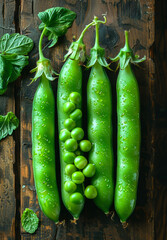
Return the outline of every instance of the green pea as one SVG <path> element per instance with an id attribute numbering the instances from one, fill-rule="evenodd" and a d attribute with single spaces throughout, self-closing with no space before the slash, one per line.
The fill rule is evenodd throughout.
<path id="1" fill-rule="evenodd" d="M 63 109 L 65 113 L 69 113 L 69 114 L 75 110 L 75 104 L 71 102 L 66 102 L 63 107 Z"/>
<path id="2" fill-rule="evenodd" d="M 77 92 L 72 92 L 69 97 L 71 102 L 76 103 L 74 104 L 79 104 L 81 101 L 81 95 Z"/>
<path id="3" fill-rule="evenodd" d="M 64 185 L 64 187 L 65 191 L 69 193 L 74 193 L 72 192 L 76 191 L 77 187 L 75 183 L 72 181 L 66 181 Z"/>
<path id="4" fill-rule="evenodd" d="M 74 163 L 74 160 L 76 156 L 73 152 L 65 152 L 63 155 L 63 159 L 65 163 L 70 164 L 70 163 Z"/>
<path id="5" fill-rule="evenodd" d="M 83 156 L 77 156 L 74 160 L 74 162 L 75 166 L 79 169 L 83 169 L 87 164 L 87 159 Z"/>
<path id="6" fill-rule="evenodd" d="M 83 170 L 83 174 L 87 177 L 93 177 L 95 173 L 95 165 L 90 163 L 90 164 L 87 165 Z"/>
<path id="7" fill-rule="evenodd" d="M 89 199 L 93 199 L 96 198 L 97 194 L 97 190 L 96 189 L 93 185 L 88 185 L 90 186 L 87 186 L 84 192 L 85 196 Z"/>
<path id="8" fill-rule="evenodd" d="M 72 175 L 72 179 L 74 183 L 79 184 L 83 183 L 85 178 L 82 172 L 79 171 L 75 171 Z"/>
<path id="9" fill-rule="evenodd" d="M 74 192 L 76 193 L 72 193 L 70 197 L 70 201 L 75 204 L 83 204 L 84 200 L 84 198 L 82 194 L 78 192 Z"/>
<path id="10" fill-rule="evenodd" d="M 89 152 L 91 150 L 91 146 L 92 146 L 90 141 L 88 140 L 82 140 L 79 145 L 81 150 L 84 152 Z"/>
<path id="11" fill-rule="evenodd" d="M 74 127 L 75 129 L 76 124 L 75 121 L 70 118 L 67 118 L 64 122 L 64 126 L 67 130 L 71 131 Z"/>
<path id="12" fill-rule="evenodd" d="M 61 141 L 65 142 L 66 140 L 71 138 L 71 133 L 66 129 L 64 129 L 60 131 L 59 138 Z"/>
<path id="13" fill-rule="evenodd" d="M 78 128 L 74 128 L 71 132 L 71 137 L 75 139 L 75 140 L 79 140 L 83 139 L 84 135 L 84 132 L 82 128 L 76 127 Z"/>
<path id="14" fill-rule="evenodd" d="M 76 140 L 74 139 L 70 139 L 66 140 L 66 141 L 64 145 L 66 150 L 72 152 L 76 151 L 78 147 L 78 144 Z"/>
<path id="15" fill-rule="evenodd" d="M 67 165 L 66 165 L 65 169 L 65 173 L 69 176 L 70 176 L 75 172 L 76 172 L 77 169 L 76 168 L 74 164 L 69 164 Z"/>
<path id="16" fill-rule="evenodd" d="M 82 118 L 82 111 L 79 109 L 74 110 L 70 115 L 70 118 L 74 120 L 75 121 L 77 121 Z"/>

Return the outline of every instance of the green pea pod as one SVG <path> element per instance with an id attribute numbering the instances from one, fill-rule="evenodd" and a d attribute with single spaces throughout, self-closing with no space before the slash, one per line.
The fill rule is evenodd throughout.
<path id="1" fill-rule="evenodd" d="M 80 65 L 80 61 L 83 62 L 85 61 L 85 46 L 83 43 L 83 37 L 85 32 L 92 24 L 91 22 L 82 32 L 80 37 L 77 41 L 72 43 L 68 52 L 65 57 L 66 61 L 61 70 L 58 83 L 57 100 L 58 122 L 58 126 L 59 134 L 64 127 L 64 121 L 69 118 L 69 114 L 63 110 L 65 103 L 69 101 L 69 95 L 73 92 L 78 92 L 82 97 L 82 69 Z M 64 187 L 65 186 L 64 182 L 71 181 L 71 176 L 69 176 L 65 173 L 65 169 L 67 164 L 63 159 L 63 156 L 65 152 L 65 147 L 63 142 L 59 141 L 60 156 L 61 170 L 61 187 L 62 199 L 64 204 L 67 209 L 75 219 L 78 219 L 82 210 L 84 206 L 84 196 L 82 201 L 74 201 L 73 197 L 70 198 L 71 193 L 67 192 Z M 75 192 L 83 195 L 83 188 L 82 184 L 78 184 Z M 76 127 L 81 127 L 81 119 L 76 120 Z M 81 109 L 81 102 L 77 105 L 77 109 Z M 78 196 L 74 194 L 71 196 Z M 80 197 L 82 196 L 78 194 Z"/>
<path id="2" fill-rule="evenodd" d="M 56 178 L 55 157 L 55 103 L 53 91 L 50 84 L 50 80 L 55 80 L 52 76 L 54 72 L 48 59 L 44 58 L 41 48 L 42 44 L 43 33 L 40 39 L 40 59 L 37 63 L 37 67 L 30 72 L 36 71 L 36 75 L 32 80 L 32 82 L 37 80 L 40 76 L 40 82 L 39 84 L 33 100 L 32 117 L 32 148 L 33 166 L 33 170 L 35 185 L 37 193 L 39 204 L 44 214 L 49 218 L 58 224 L 59 219 L 60 209 L 60 203 L 58 191 Z"/>
<path id="3" fill-rule="evenodd" d="M 32 119 L 32 139 L 33 143 L 32 146 L 33 168 L 35 184 L 36 189 L 39 203 L 40 206 L 45 215 L 55 222 L 59 222 L 58 221 L 60 210 L 60 204 L 58 190 L 56 181 L 55 162 L 55 104 L 53 92 L 50 83 L 43 73 L 33 100 Z"/>
<path id="4" fill-rule="evenodd" d="M 33 171 L 35 183 L 39 204 L 42 210 L 46 216 L 52 220 L 57 223 L 59 221 L 60 207 L 60 203 L 56 179 L 55 148 L 55 104 L 54 95 L 51 87 L 50 82 L 56 78 L 51 75 L 56 74 L 53 69 L 51 65 L 50 60 L 45 58 L 42 51 L 42 42 L 44 35 L 48 36 L 48 39 L 53 41 L 50 46 L 51 47 L 56 44 L 59 36 L 63 36 L 71 25 L 75 18 L 76 14 L 70 10 L 60 7 L 55 7 L 57 8 L 52 8 L 38 14 L 38 15 L 41 20 L 40 28 L 42 31 L 39 42 L 39 59 L 37 63 L 37 67 L 30 72 L 36 72 L 35 76 L 32 80 L 32 82 L 40 78 L 40 82 L 36 92 L 33 100 L 32 119 L 32 145 L 33 167 Z"/>
<path id="5" fill-rule="evenodd" d="M 95 175 L 91 178 L 91 182 L 93 186 L 97 188 L 97 196 L 94 200 L 95 204 L 105 213 L 108 214 L 113 201 L 114 188 L 113 171 L 113 161 L 112 138 L 112 106 L 111 85 L 107 75 L 103 67 L 109 68 L 104 56 L 105 54 L 104 49 L 99 46 L 99 22 L 96 16 L 94 20 L 96 23 L 96 39 L 94 47 L 91 50 L 91 57 L 89 62 L 88 67 L 92 67 L 87 86 L 87 101 L 88 123 L 88 138 L 92 144 L 92 148 L 89 154 L 89 162 L 95 165 Z"/>
<path id="6" fill-rule="evenodd" d="M 134 63 L 138 63 L 145 60 L 145 57 L 139 60 L 138 56 L 134 56 L 132 50 L 129 46 L 128 37 L 128 33 L 129 32 L 125 31 L 126 42 L 124 48 L 120 52 L 116 58 L 112 59 L 114 61 L 120 60 L 120 68 L 117 80 L 117 117 L 118 121 L 117 138 L 117 175 L 116 179 L 115 200 L 115 208 L 117 213 L 120 218 L 121 222 L 125 222 L 132 213 L 135 207 L 136 201 L 137 190 L 139 170 L 140 146 L 140 122 L 139 91 L 137 82 L 134 74 L 131 68 L 130 62 Z"/>
<path id="7" fill-rule="evenodd" d="M 32 80 L 32 82 L 40 78 L 40 82 L 39 84 L 33 100 L 32 117 L 32 146 L 33 168 L 33 172 L 36 190 L 40 207 L 45 215 L 56 223 L 60 222 L 59 221 L 60 207 L 60 202 L 56 178 L 55 153 L 55 103 L 53 91 L 50 84 L 50 81 L 56 79 L 51 75 L 56 74 L 53 70 L 49 59 L 47 59 L 43 56 L 42 49 L 42 40 L 46 29 L 44 29 L 41 35 L 39 42 L 39 52 L 40 58 L 37 63 L 37 67 L 30 72 L 36 72 L 35 76 Z"/>

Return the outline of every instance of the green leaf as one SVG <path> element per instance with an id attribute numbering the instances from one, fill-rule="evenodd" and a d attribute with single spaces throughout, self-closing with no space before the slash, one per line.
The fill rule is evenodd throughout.
<path id="1" fill-rule="evenodd" d="M 41 12 L 38 15 L 38 16 L 42 22 L 39 27 L 40 30 L 43 30 L 44 28 L 47 30 L 45 34 L 48 38 L 49 40 L 53 40 L 53 41 L 50 46 L 51 47 L 55 45 L 58 39 L 58 37 L 63 36 L 72 25 L 73 22 L 76 17 L 76 13 L 68 9 L 61 7 L 54 7 L 56 8 L 52 8 L 45 10 L 47 11 Z"/>
<path id="2" fill-rule="evenodd" d="M 28 56 L 23 56 L 26 55 L 32 50 L 33 46 L 33 41 L 29 37 L 16 33 L 9 35 L 8 33 L 3 35 L 0 39 L 0 95 L 2 95 L 7 89 L 8 82 L 9 83 L 15 81 L 21 74 L 21 72 L 26 65 L 28 65 Z"/>
<path id="3" fill-rule="evenodd" d="M 8 135 L 10 135 L 14 132 L 12 131 L 15 130 L 19 125 L 19 121 L 17 117 L 11 112 L 7 112 L 9 113 L 5 116 L 0 115 L 0 140 L 4 138 Z"/>
<path id="4" fill-rule="evenodd" d="M 58 40 L 58 36 L 54 34 L 50 34 L 48 38 L 48 40 L 52 40 L 53 38 L 53 40 L 49 46 L 49 48 L 53 47 L 57 42 Z"/>
<path id="5" fill-rule="evenodd" d="M 29 57 L 27 56 L 13 54 L 11 55 L 3 55 L 2 58 L 6 60 L 9 63 L 7 64 L 11 64 L 13 68 L 12 69 L 12 73 L 9 79 L 9 82 L 12 82 L 16 80 L 21 74 L 21 72 L 26 65 L 28 65 L 29 62 L 28 61 Z"/>
<path id="6" fill-rule="evenodd" d="M 31 233 L 31 234 L 35 232 L 37 230 L 39 222 L 39 220 L 37 216 L 33 211 L 33 210 L 26 208 L 23 213 L 21 219 L 22 226 L 26 232 Z"/>
<path id="7" fill-rule="evenodd" d="M 22 35 L 18 34 L 20 33 L 16 33 L 9 35 L 8 33 L 4 35 L 3 35 L 0 40 L 0 51 L 1 53 L 10 54 L 26 55 L 31 51 L 33 47 L 33 43 L 32 39 L 26 36 Z"/>
<path id="8" fill-rule="evenodd" d="M 3 88 L 5 89 L 0 89 L 0 95 L 3 95 L 7 90 L 7 88 Z"/>
<path id="9" fill-rule="evenodd" d="M 28 56 L 26 56 L 13 54 L 11 55 L 0 55 L 0 95 L 4 93 L 7 88 L 8 84 L 9 83 L 15 81 L 21 74 L 22 69 L 27 65 L 28 65 Z"/>
<path id="10" fill-rule="evenodd" d="M 0 95 L 4 93 L 7 89 L 7 86 L 9 82 L 13 69 L 13 67 L 11 63 L 6 60 L 0 55 Z"/>

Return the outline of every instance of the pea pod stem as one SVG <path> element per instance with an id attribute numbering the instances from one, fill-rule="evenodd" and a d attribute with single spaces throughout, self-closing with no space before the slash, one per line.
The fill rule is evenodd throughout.
<path id="1" fill-rule="evenodd" d="M 99 42 L 99 24 L 102 23 L 100 24 L 105 24 L 106 22 L 106 18 L 107 17 L 103 16 L 104 17 L 104 21 L 98 20 L 98 19 L 95 15 L 94 20 L 94 24 L 96 27 L 96 36 L 94 48 L 96 49 L 100 47 Z"/>
<path id="2" fill-rule="evenodd" d="M 104 17 L 104 21 L 98 20 L 99 19 L 95 16 L 93 21 L 96 28 L 96 34 L 95 43 L 90 52 L 90 57 L 86 67 L 89 68 L 93 66 L 98 62 L 101 66 L 105 67 L 110 70 L 109 65 L 106 60 L 105 55 L 105 49 L 101 47 L 100 48 L 99 39 L 99 24 L 105 24 L 106 22 L 107 21 L 105 16 L 102 17 Z"/>
<path id="3" fill-rule="evenodd" d="M 86 25 L 86 26 L 81 33 L 79 39 L 77 41 L 78 43 L 82 43 L 83 41 L 84 34 L 85 34 L 88 29 L 89 28 L 95 23 L 93 22 L 89 23 L 91 24 Z"/>
<path id="4" fill-rule="evenodd" d="M 79 61 L 83 63 L 85 61 L 86 49 L 85 44 L 83 42 L 83 38 L 85 33 L 88 29 L 89 28 L 95 23 L 93 22 L 91 22 L 91 23 L 87 25 L 81 33 L 80 36 L 76 42 L 72 42 L 72 43 L 67 54 L 64 56 L 64 60 L 66 60 L 69 56 L 72 60 L 76 60 Z"/>
<path id="5" fill-rule="evenodd" d="M 51 65 L 51 64 L 50 60 L 44 57 L 42 50 L 42 41 L 44 36 L 46 32 L 46 28 L 44 28 L 41 34 L 39 41 L 38 50 L 39 48 L 39 60 L 37 62 L 37 66 L 29 72 L 33 73 L 31 72 L 36 72 L 35 76 L 32 80 L 30 84 L 34 81 L 35 81 L 39 78 L 44 74 L 49 81 L 52 81 L 56 78 L 52 75 L 58 75 L 53 69 Z"/>
<path id="6" fill-rule="evenodd" d="M 84 34 L 85 34 L 88 29 L 92 26 L 97 25 L 95 26 L 99 27 L 99 23 L 105 24 L 106 22 L 106 18 L 107 17 L 103 16 L 104 17 L 104 21 L 98 20 L 98 19 L 95 15 L 94 19 L 90 24 L 86 25 L 86 26 L 81 33 L 79 39 L 78 38 L 77 42 L 82 43 L 83 41 Z M 97 32 L 99 31 L 96 31 L 96 36 L 98 43 L 98 47 L 99 45 L 99 34 Z"/>
<path id="7" fill-rule="evenodd" d="M 130 48 L 129 41 L 129 31 L 125 30 L 124 34 L 125 32 L 125 45 L 123 49 L 124 52 L 130 52 L 133 50 Z"/>
<path id="8" fill-rule="evenodd" d="M 73 42 L 72 43 L 69 48 L 69 49 L 68 53 L 64 56 L 64 60 L 66 60 L 68 57 L 72 59 L 72 60 L 76 60 L 80 62 L 81 63 L 85 62 L 86 56 L 85 58 L 86 52 L 86 48 L 84 43 L 83 42 L 83 38 L 87 30 L 92 26 L 94 26 L 100 23 L 103 23 L 103 25 L 106 21 L 105 15 L 104 17 L 105 21 L 99 21 L 97 17 L 94 17 L 93 21 L 87 25 L 85 27 L 81 33 L 80 36 L 77 41 Z"/>
<path id="9" fill-rule="evenodd" d="M 95 48 L 98 48 L 99 46 L 99 23 L 97 23 L 96 26 L 96 37 L 95 44 Z"/>
<path id="10" fill-rule="evenodd" d="M 41 61 L 46 60 L 46 59 L 43 54 L 42 49 L 42 41 L 46 31 L 46 28 L 44 28 L 41 34 L 39 42 L 39 58 Z"/>
<path id="11" fill-rule="evenodd" d="M 116 69 L 116 71 L 119 67 L 122 71 L 123 70 L 131 63 L 138 65 L 138 63 L 142 62 L 146 60 L 146 56 L 145 56 L 142 58 L 140 60 L 138 55 L 134 55 L 133 51 L 130 46 L 129 43 L 129 31 L 125 31 L 124 34 L 125 32 L 125 43 L 124 47 L 120 49 L 120 51 L 116 57 L 114 58 L 109 58 L 114 62 L 119 61 L 118 65 Z"/>

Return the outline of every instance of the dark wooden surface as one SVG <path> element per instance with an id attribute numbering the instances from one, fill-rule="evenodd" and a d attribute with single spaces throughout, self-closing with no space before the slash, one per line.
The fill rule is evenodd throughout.
<path id="1" fill-rule="evenodd" d="M 167 240 L 167 176 L 166 172 L 167 168 L 166 156 L 167 152 L 167 103 L 166 99 L 167 91 L 167 64 L 166 60 L 167 50 L 166 46 L 167 34 L 167 3 L 163 0 L 149 0 L 96 0 L 84 0 L 80 1 L 74 0 L 0 0 L 0 37 L 5 33 L 19 32 L 31 37 L 36 44 L 30 55 L 30 65 L 25 68 L 20 79 L 9 86 L 8 90 L 0 99 L 0 114 L 3 115 L 12 110 L 20 120 L 20 127 L 14 132 L 13 136 L 8 137 L 0 142 L 0 240 L 32 240 L 43 239 L 50 240 L 54 239 L 59 240 L 111 240 Z M 135 73 L 139 84 L 141 100 L 141 113 L 142 139 L 139 183 L 137 205 L 133 214 L 128 221 L 128 228 L 124 230 L 121 225 L 116 214 L 112 220 L 97 209 L 91 201 L 87 201 L 77 225 L 70 223 L 70 216 L 62 204 L 61 220 L 66 219 L 66 224 L 57 226 L 43 215 L 39 207 L 33 180 L 31 146 L 31 119 L 32 101 L 38 82 L 28 86 L 31 76 L 28 71 L 33 68 L 38 58 L 38 52 L 37 45 L 40 33 L 38 29 L 39 20 L 37 16 L 38 12 L 54 6 L 64 6 L 76 12 L 77 18 L 65 37 L 61 38 L 56 48 L 44 50 L 44 54 L 52 60 L 54 69 L 59 72 L 63 64 L 63 57 L 74 36 L 78 37 L 85 25 L 89 23 L 96 14 L 100 18 L 102 13 L 107 13 L 107 24 L 100 27 L 100 40 L 102 47 L 106 47 L 106 56 L 115 56 L 124 42 L 123 29 L 130 29 L 130 42 L 135 52 L 141 56 L 146 55 L 147 59 L 141 68 L 134 68 Z M 40 221 L 38 230 L 32 235 L 25 233 L 20 224 L 20 216 L 26 207 L 33 209 L 39 217 Z M 85 41 L 88 53 L 94 42 L 94 32 L 92 28 L 85 37 Z M 111 80 L 114 106 L 116 102 L 115 88 L 117 73 L 107 72 Z M 113 118 L 114 132 L 114 149 L 116 149 L 116 114 Z M 90 71 L 84 71 L 84 91 L 86 91 L 86 82 Z M 53 84 L 54 93 L 56 98 L 57 79 Z M 117 108 L 113 107 L 113 112 L 115 113 Z M 86 119 L 86 109 L 84 108 L 85 117 Z M 57 161 L 59 159 L 57 150 Z M 57 176 L 60 176 L 58 171 Z"/>
<path id="2" fill-rule="evenodd" d="M 0 142 L 0 239 L 15 239 L 15 227 L 16 221 L 15 217 L 16 211 L 16 207 L 15 184 L 15 168 L 16 164 L 15 153 L 15 141 L 12 135 Z M 16 31 L 14 20 L 15 18 L 15 2 L 4 1 L 0 1 L 0 37 L 5 33 L 12 33 Z M 14 88 L 12 85 L 3 96 L 0 96 L 0 114 L 5 116 L 8 111 L 15 111 L 15 105 Z"/>
<path id="3" fill-rule="evenodd" d="M 154 148 L 154 159 L 155 157 L 154 166 L 154 200 L 155 224 L 155 235 L 157 240 L 162 239 L 164 240 L 167 239 L 167 173 L 167 163 L 166 159 L 167 153 L 167 95 L 167 44 L 166 46 L 167 38 L 167 2 L 162 0 L 156 2 L 155 9 L 155 17 L 156 22 L 155 33 L 155 43 L 153 47 L 153 56 L 155 63 L 156 80 L 154 85 L 155 111 L 154 119 L 155 133 L 153 148 Z"/>

